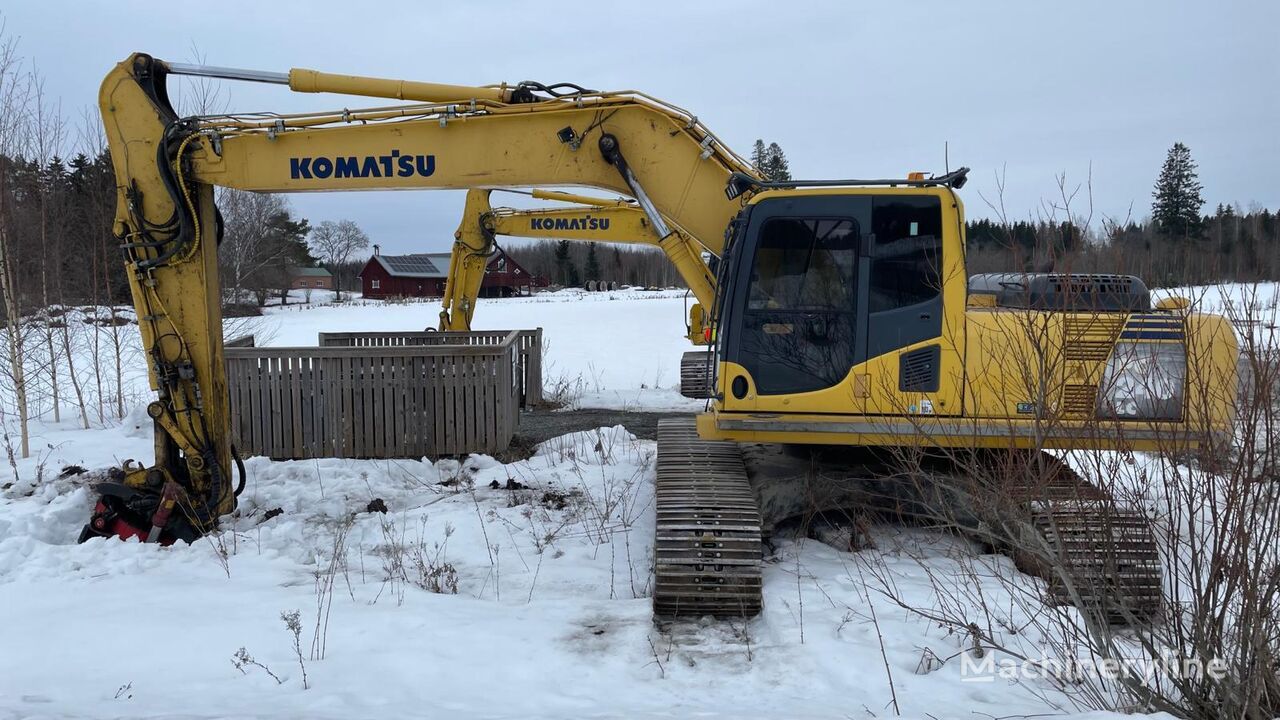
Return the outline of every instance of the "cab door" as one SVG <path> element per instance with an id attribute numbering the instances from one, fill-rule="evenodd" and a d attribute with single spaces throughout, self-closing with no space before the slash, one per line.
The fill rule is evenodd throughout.
<path id="1" fill-rule="evenodd" d="M 761 201 L 752 210 L 732 261 L 736 263 L 728 295 L 721 358 L 746 370 L 751 382 L 750 392 L 743 392 L 743 380 L 726 394 L 726 408 L 757 409 L 759 397 L 810 393 L 838 386 L 846 379 L 852 366 L 865 356 L 863 231 L 870 218 L 870 197 L 803 196 Z"/>

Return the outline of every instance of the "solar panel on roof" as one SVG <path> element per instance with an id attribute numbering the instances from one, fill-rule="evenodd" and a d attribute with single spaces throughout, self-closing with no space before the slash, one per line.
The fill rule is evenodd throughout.
<path id="1" fill-rule="evenodd" d="M 430 257 L 424 254 L 416 254 L 400 256 L 380 256 L 380 258 L 393 273 L 410 275 L 443 276 L 444 272 L 434 263 Z"/>

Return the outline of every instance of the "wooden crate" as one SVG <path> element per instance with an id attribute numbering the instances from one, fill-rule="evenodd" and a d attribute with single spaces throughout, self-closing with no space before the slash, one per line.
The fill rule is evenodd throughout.
<path id="1" fill-rule="evenodd" d="M 259 455 L 279 459 L 331 457 L 378 458 L 457 455 L 475 452 L 495 453 L 507 447 L 517 426 L 519 414 L 519 332 L 512 331 L 495 343 L 265 348 L 229 348 L 225 349 L 232 418 L 232 435 L 242 455 Z"/>

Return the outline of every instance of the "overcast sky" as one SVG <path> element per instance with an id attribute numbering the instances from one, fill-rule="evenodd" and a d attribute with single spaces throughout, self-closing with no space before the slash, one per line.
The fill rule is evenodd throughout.
<path id="1" fill-rule="evenodd" d="M 167 60 L 191 61 L 193 43 L 210 64 L 278 71 L 291 67 L 462 84 L 564 80 L 599 89 L 639 89 L 690 110 L 741 154 L 759 137 L 782 145 L 796 178 L 897 177 L 911 170 L 943 170 L 945 143 L 950 143 L 950 165 L 974 168 L 963 194 L 970 217 L 992 214 L 981 197 L 995 198 L 994 174 L 1007 167 L 1005 202 L 1011 216 L 1026 217 L 1057 194 L 1055 176 L 1065 172 L 1070 186 L 1085 182 L 1092 167 L 1095 217 L 1149 214 L 1152 186 L 1169 145 L 1184 141 L 1198 163 L 1208 211 L 1220 201 L 1280 208 L 1280 110 L 1280 3 L 1272 1 L 1162 2 L 777 2 L 417 2 L 357 1 L 170 3 L 114 1 L 3 0 L 0 15 L 67 114 L 75 117 L 95 102 L 98 83 L 111 66 L 136 50 Z M 292 206 L 311 221 L 353 219 L 389 252 L 447 250 L 462 207 L 462 192 L 295 194 Z M 293 94 L 280 87 L 228 83 L 228 109 L 287 111 L 377 104 L 369 99 Z"/>

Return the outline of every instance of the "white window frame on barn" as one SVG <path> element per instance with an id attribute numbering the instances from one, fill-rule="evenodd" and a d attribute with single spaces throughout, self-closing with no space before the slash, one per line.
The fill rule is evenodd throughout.
<path id="1" fill-rule="evenodd" d="M 371 279 L 371 289 L 380 289 L 380 280 L 376 279 Z"/>

